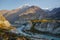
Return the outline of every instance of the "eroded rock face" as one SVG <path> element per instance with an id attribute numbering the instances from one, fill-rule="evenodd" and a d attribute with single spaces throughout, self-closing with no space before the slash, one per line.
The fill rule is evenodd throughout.
<path id="1" fill-rule="evenodd" d="M 42 23 L 38 25 L 38 23 L 35 27 L 35 29 L 40 30 L 38 31 L 48 32 L 56 34 L 56 33 L 59 34 L 60 33 L 59 29 L 60 31 L 60 27 L 57 26 L 59 25 L 55 22 L 47 23 L 49 22 L 45 23 Z"/>

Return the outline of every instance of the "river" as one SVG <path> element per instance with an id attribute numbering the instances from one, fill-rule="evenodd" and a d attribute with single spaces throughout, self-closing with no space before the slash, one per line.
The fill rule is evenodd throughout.
<path id="1" fill-rule="evenodd" d="M 58 37 L 51 36 L 43 34 L 39 34 L 35 33 L 34 34 L 31 32 L 25 32 L 21 31 L 26 27 L 24 26 L 20 26 L 22 27 L 18 27 L 15 31 L 12 31 L 18 34 L 25 35 L 23 36 L 29 37 L 34 40 L 36 40 L 40 39 L 38 40 L 43 39 L 54 40 L 60 40 L 60 38 Z"/>

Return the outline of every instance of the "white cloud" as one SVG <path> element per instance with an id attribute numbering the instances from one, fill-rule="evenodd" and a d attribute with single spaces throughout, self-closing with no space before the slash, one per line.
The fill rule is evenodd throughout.
<path id="1" fill-rule="evenodd" d="M 43 8 L 41 9 L 46 9 L 46 10 L 50 8 Z"/>

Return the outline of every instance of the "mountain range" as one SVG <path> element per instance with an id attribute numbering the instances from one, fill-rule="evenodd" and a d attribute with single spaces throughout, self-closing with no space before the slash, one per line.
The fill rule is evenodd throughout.
<path id="1" fill-rule="evenodd" d="M 20 24 L 18 25 L 26 23 L 31 20 L 40 19 L 38 20 L 45 19 L 50 19 L 59 20 L 60 18 L 60 8 L 54 8 L 54 9 L 50 11 L 48 10 L 44 10 L 37 6 L 23 6 L 23 7 L 12 10 L 0 10 L 0 11 L 5 18 L 12 24 Z M 56 34 L 57 32 L 59 35 L 60 31 L 59 32 L 60 28 L 60 23 L 55 21 L 56 22 L 47 23 L 49 22 L 45 23 L 41 23 L 41 24 L 36 26 L 35 29 L 40 30 L 38 31 L 42 31 L 54 33 Z"/>
<path id="2" fill-rule="evenodd" d="M 37 6 L 26 6 L 24 7 L 15 9 L 10 11 L 4 10 L 2 10 L 0 11 L 6 18 L 10 23 L 15 23 L 17 21 L 21 22 L 20 23 L 26 20 L 38 19 L 42 19 L 47 17 L 47 13 Z"/>

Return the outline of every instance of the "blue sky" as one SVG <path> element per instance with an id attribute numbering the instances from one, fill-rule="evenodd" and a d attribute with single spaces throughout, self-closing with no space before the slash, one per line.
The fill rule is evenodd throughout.
<path id="1" fill-rule="evenodd" d="M 25 4 L 32 5 L 36 5 L 40 7 L 40 8 L 47 9 L 49 8 L 50 9 L 57 7 L 60 7 L 60 0 L 0 0 L 0 10 L 10 10 L 15 9 Z"/>

